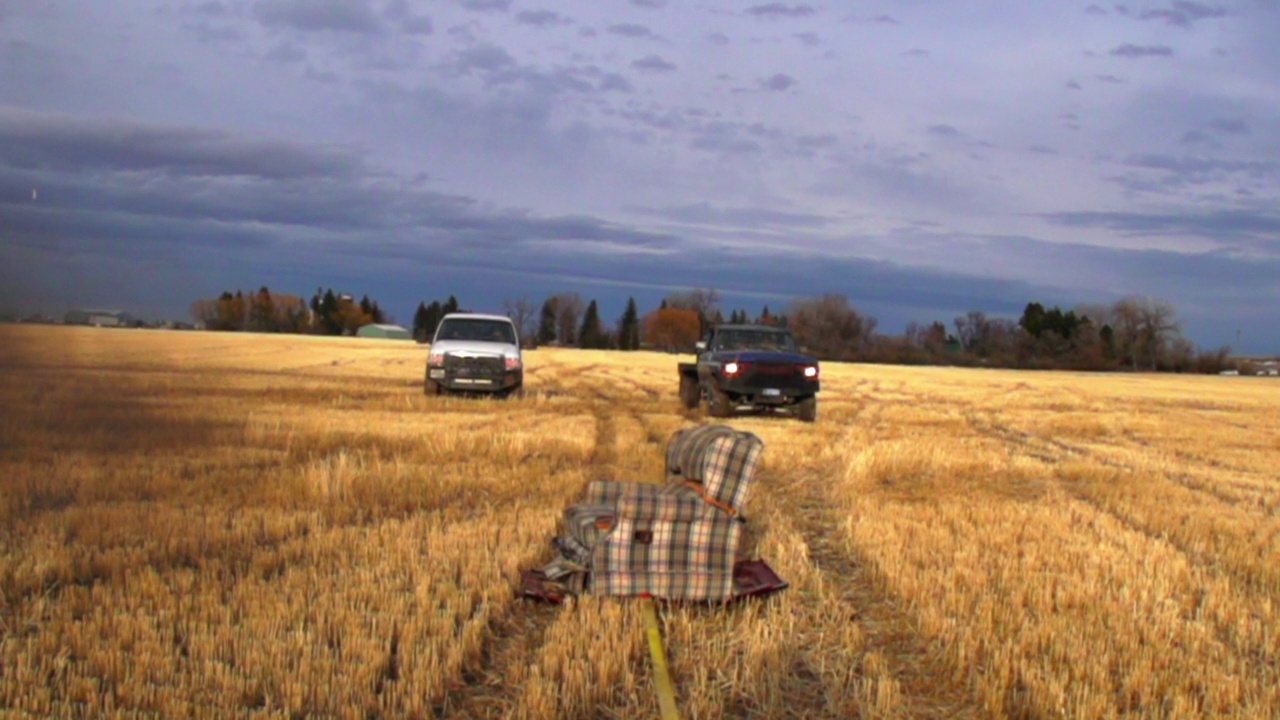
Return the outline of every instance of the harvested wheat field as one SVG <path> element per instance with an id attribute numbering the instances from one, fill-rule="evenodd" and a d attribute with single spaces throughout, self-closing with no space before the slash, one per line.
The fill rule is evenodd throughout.
<path id="1" fill-rule="evenodd" d="M 661 480 L 661 448 L 673 430 L 702 420 L 678 408 L 675 355 L 555 350 L 528 352 L 527 394 L 507 401 L 422 396 L 423 348 L 393 341 L 5 326 L 0 336 L 0 713 L 10 716 L 631 718 L 658 716 L 640 611 L 634 601 L 589 598 L 557 608 L 515 599 L 516 572 L 547 560 L 559 513 L 594 478 Z M 663 606 L 661 618 L 682 717 L 1275 717 L 1280 715 L 1280 478 L 1280 383 L 1260 378 L 1115 376 L 827 364 L 817 425 L 767 415 L 731 421 L 766 441 L 764 466 L 748 506 L 750 554 L 765 557 L 793 587 L 774 597 L 727 608 Z"/>

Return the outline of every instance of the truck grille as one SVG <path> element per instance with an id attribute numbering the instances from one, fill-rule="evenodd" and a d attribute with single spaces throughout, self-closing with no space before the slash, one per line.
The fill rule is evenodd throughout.
<path id="1" fill-rule="evenodd" d="M 505 364 L 503 357 L 471 357 L 451 355 L 446 355 L 444 365 L 448 376 L 456 378 L 488 378 L 497 379 L 503 376 Z"/>
<path id="2" fill-rule="evenodd" d="M 801 367 L 790 363 L 752 363 L 745 367 L 743 373 L 743 380 L 751 386 L 767 387 L 782 389 L 799 389 L 808 386 Z"/>

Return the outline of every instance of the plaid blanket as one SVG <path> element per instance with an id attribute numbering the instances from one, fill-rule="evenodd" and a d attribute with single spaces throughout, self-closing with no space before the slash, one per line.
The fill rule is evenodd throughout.
<path id="1" fill-rule="evenodd" d="M 599 481 L 589 484 L 586 501 L 566 511 L 566 531 L 577 536 L 571 543 L 576 554 L 589 547 L 589 590 L 595 594 L 632 595 L 646 593 L 667 599 L 725 601 L 733 596 L 733 569 L 741 533 L 741 521 L 704 500 L 685 480 L 700 482 L 706 494 L 742 513 L 764 445 L 755 435 L 716 424 L 676 432 L 667 445 L 667 481 L 663 484 Z M 611 522 L 608 530 L 600 530 L 594 521 L 607 508 Z M 585 516 L 593 516 L 588 529 Z"/>

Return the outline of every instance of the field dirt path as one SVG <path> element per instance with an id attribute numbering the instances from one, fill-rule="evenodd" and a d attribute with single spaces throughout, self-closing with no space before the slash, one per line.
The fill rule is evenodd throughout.
<path id="1" fill-rule="evenodd" d="M 530 669 L 537 665 L 545 650 L 550 629 L 563 617 L 564 607 L 517 600 L 509 613 L 495 624 L 485 642 L 482 664 L 464 678 L 465 684 L 457 689 L 437 711 L 438 716 L 446 718 L 509 718 L 519 714 L 519 699 L 537 691 L 526 686 L 542 679 L 530 676 Z M 617 446 L 617 410 L 612 397 L 604 390 L 592 390 L 591 412 L 594 417 L 595 439 L 589 462 L 588 479 L 612 477 L 616 468 Z M 539 390 L 554 396 L 564 391 L 557 384 Z M 593 368 L 579 370 L 579 376 Z"/>
<path id="2" fill-rule="evenodd" d="M 838 510 L 839 504 L 829 491 L 835 478 L 840 477 L 844 469 L 821 457 L 822 441 L 813 436 L 806 439 L 805 459 L 797 466 L 762 474 L 759 502 L 775 503 L 804 539 L 810 561 L 831 593 L 847 605 L 848 622 L 860 625 L 863 641 L 863 657 L 875 657 L 900 692 L 893 703 L 893 716 L 916 718 L 969 718 L 985 716 L 964 688 L 947 682 L 951 674 L 939 652 L 915 630 L 912 616 L 886 588 L 887 584 L 877 576 L 872 562 L 849 543 L 843 529 L 849 518 Z M 882 407 L 880 403 L 864 399 L 849 405 L 829 409 L 820 421 L 848 428 L 872 424 Z M 810 674 L 799 674 L 788 679 L 799 697 L 823 693 L 819 678 Z M 877 716 L 873 698 L 864 697 L 861 712 L 867 716 Z M 848 433 L 841 433 L 835 443 L 849 443 Z M 858 668 L 865 678 L 871 668 Z"/>
<path id="3" fill-rule="evenodd" d="M 779 491 L 775 496 L 803 533 L 811 561 L 834 592 L 848 604 L 849 621 L 858 623 L 863 631 L 865 653 L 878 655 L 902 692 L 897 706 L 908 718 L 968 718 L 981 716 L 963 689 L 951 686 L 944 680 L 950 673 L 943 661 L 914 629 L 910 614 L 902 608 L 898 599 L 886 593 L 866 559 L 845 549 L 846 543 L 838 531 L 845 519 L 832 510 L 832 501 L 821 491 L 823 472 L 810 468 L 778 483 Z M 799 688 L 805 696 L 820 688 Z M 792 680 L 803 685 L 804 676 Z"/>

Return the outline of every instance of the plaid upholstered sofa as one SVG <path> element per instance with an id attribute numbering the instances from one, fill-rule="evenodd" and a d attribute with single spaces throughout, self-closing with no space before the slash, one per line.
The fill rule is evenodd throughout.
<path id="1" fill-rule="evenodd" d="M 602 595 L 649 595 L 673 600 L 726 601 L 734 596 L 734 569 L 742 528 L 742 515 L 763 449 L 763 442 L 756 435 L 721 425 L 707 425 L 677 431 L 667 443 L 665 480 L 662 484 L 600 480 L 589 483 L 585 500 L 565 510 L 563 534 L 554 541 L 560 555 L 542 571 L 545 577 L 573 591 Z"/>

